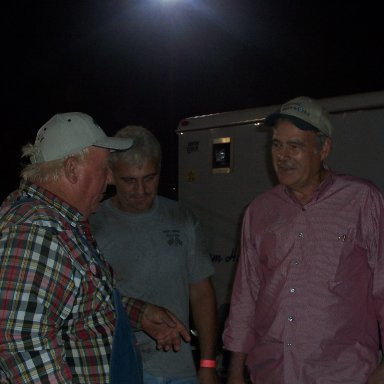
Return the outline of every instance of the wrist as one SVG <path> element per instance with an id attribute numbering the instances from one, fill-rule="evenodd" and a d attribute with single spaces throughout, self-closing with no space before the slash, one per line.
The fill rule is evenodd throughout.
<path id="1" fill-rule="evenodd" d="M 216 368 L 216 360 L 214 359 L 201 359 L 200 362 L 200 368 Z"/>

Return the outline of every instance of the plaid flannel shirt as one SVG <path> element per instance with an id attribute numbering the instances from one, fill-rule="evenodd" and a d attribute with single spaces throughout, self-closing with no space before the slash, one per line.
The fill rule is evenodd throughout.
<path id="1" fill-rule="evenodd" d="M 10 195 L 1 206 L 0 220 L 0 383 L 94 383 L 101 384 L 109 382 L 109 363 L 112 344 L 115 315 L 112 299 L 113 279 L 112 272 L 89 235 L 86 223 L 82 222 L 81 214 L 56 196 L 33 184 L 22 182 L 20 190 Z M 133 326 L 139 329 L 145 304 L 139 300 L 123 298 Z"/>

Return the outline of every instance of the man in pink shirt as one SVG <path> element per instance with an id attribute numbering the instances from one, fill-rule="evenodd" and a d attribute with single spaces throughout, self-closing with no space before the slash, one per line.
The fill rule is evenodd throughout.
<path id="1" fill-rule="evenodd" d="M 233 288 L 230 311 L 223 337 L 225 348 L 232 351 L 227 384 L 244 384 L 243 367 L 247 366 L 252 383 L 296 384 L 355 383 L 384 383 L 383 367 L 379 367 L 380 333 L 384 336 L 384 201 L 382 193 L 370 181 L 334 173 L 324 164 L 331 149 L 332 127 L 326 111 L 316 101 L 306 97 L 298 97 L 283 104 L 279 111 L 266 118 L 266 125 L 273 126 L 272 149 L 272 162 L 280 184 L 256 198 L 247 209 L 243 220 L 241 253 Z"/>

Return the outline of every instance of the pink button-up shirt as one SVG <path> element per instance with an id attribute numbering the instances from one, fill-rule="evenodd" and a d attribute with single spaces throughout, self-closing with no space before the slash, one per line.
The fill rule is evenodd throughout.
<path id="1" fill-rule="evenodd" d="M 383 195 L 376 187 L 366 181 L 347 176 L 331 173 L 320 186 L 312 201 L 304 206 L 295 201 L 285 187 L 280 185 L 257 197 L 248 207 L 243 222 L 241 254 L 234 283 L 229 316 L 224 333 L 224 345 L 227 350 L 248 353 L 247 363 L 253 383 L 299 384 L 330 383 L 364 383 L 378 364 L 379 352 L 379 325 L 384 336 L 384 207 Z"/>

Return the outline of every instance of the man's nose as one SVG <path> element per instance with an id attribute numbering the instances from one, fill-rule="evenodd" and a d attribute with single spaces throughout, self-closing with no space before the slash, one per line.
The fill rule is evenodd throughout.
<path id="1" fill-rule="evenodd" d="M 137 186 L 137 192 L 141 194 L 144 194 L 146 191 L 145 184 L 143 180 L 138 180 L 137 183 L 136 188 Z"/>

